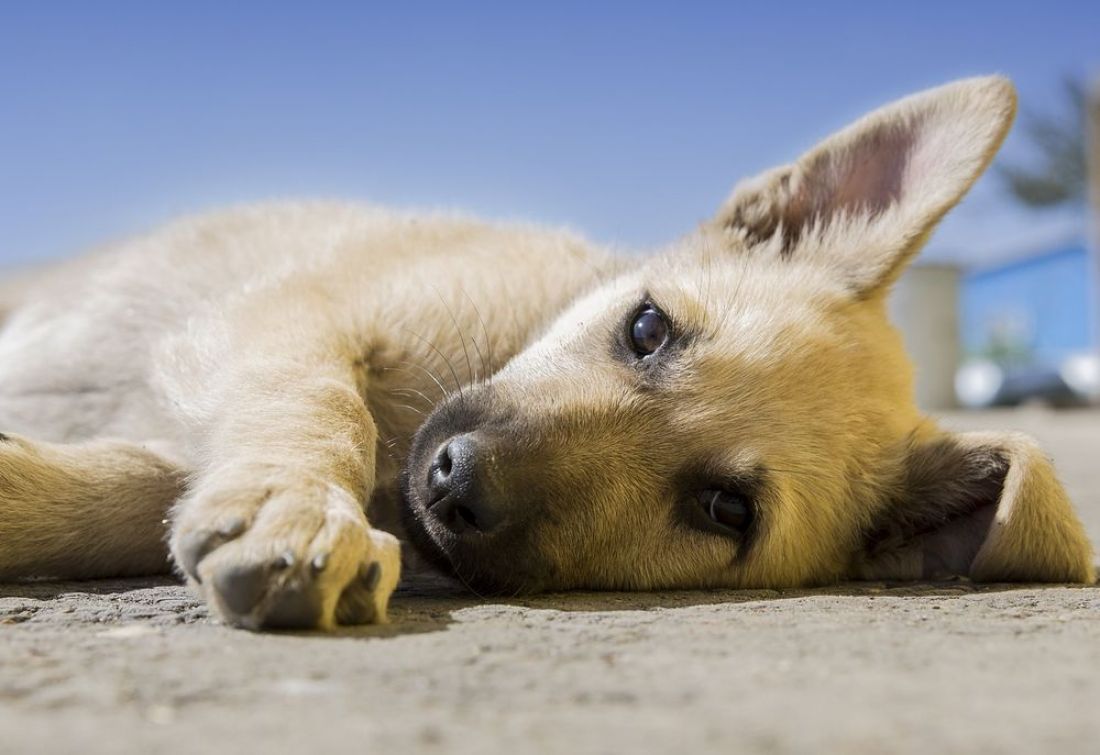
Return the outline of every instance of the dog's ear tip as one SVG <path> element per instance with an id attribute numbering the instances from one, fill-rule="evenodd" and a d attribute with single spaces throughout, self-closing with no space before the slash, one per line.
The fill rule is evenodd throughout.
<path id="1" fill-rule="evenodd" d="M 1008 112 L 1015 112 L 1018 102 L 1018 90 L 1010 78 L 1001 74 L 989 74 L 957 79 L 911 95 L 910 99 L 915 100 L 944 98 L 961 101 L 982 107 L 992 107 Z"/>
<path id="2" fill-rule="evenodd" d="M 948 108 L 956 113 L 956 118 L 964 114 L 975 126 L 971 133 L 980 140 L 988 143 L 987 151 L 982 160 L 983 165 L 988 162 L 999 148 L 1014 123 L 1018 109 L 1018 95 L 1016 87 L 1010 79 L 1002 75 L 989 75 L 952 82 L 927 93 L 933 96 L 939 95 Z"/>
<path id="3" fill-rule="evenodd" d="M 1018 91 L 1013 81 L 1007 76 L 999 74 L 976 78 L 976 83 L 993 97 L 995 97 L 1009 105 L 1014 109 L 1018 102 Z"/>
<path id="4" fill-rule="evenodd" d="M 988 85 L 991 89 L 995 90 L 998 96 L 1002 98 L 1014 108 L 1018 103 L 1018 92 L 1017 88 L 1012 80 L 1006 76 L 999 74 L 987 77 Z"/>
<path id="5" fill-rule="evenodd" d="M 965 78 L 946 84 L 946 87 L 966 88 L 976 93 L 982 93 L 990 98 L 1015 103 L 1017 98 L 1017 91 L 1015 85 L 1008 76 L 999 73 Z"/>
<path id="6" fill-rule="evenodd" d="M 774 247 L 786 258 L 809 260 L 838 272 L 846 286 L 860 295 L 887 290 L 948 210 L 958 202 L 990 164 L 1012 125 L 1017 107 L 1016 88 L 1006 76 L 990 75 L 952 81 L 905 97 L 873 111 L 820 142 L 795 161 L 738 184 L 719 211 L 714 223 L 752 242 L 765 243 L 778 239 Z"/>
<path id="7" fill-rule="evenodd" d="M 1017 89 L 1010 79 L 1002 75 L 991 75 L 961 81 L 967 88 L 966 96 L 974 103 L 992 115 L 1000 130 L 1005 134 L 1014 122 L 1018 107 L 1019 99 Z"/>

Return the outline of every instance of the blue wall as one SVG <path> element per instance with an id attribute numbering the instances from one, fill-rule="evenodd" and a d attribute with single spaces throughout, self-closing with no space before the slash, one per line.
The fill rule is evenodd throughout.
<path id="1" fill-rule="evenodd" d="M 1090 347 L 1089 320 L 1090 275 L 1088 255 L 1084 243 L 1076 243 L 1028 259 L 993 268 L 970 272 L 964 276 L 961 293 L 961 335 L 964 354 L 968 356 L 989 355 L 992 345 L 1000 343 L 1000 354 L 1008 353 L 1011 361 L 1057 365 L 1070 353 Z"/>

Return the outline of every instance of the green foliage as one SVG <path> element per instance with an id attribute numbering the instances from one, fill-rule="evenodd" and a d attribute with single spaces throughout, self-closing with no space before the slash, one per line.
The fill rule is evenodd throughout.
<path id="1" fill-rule="evenodd" d="M 1086 141 L 1085 130 L 1086 90 L 1082 80 L 1067 77 L 1063 83 L 1068 107 L 1063 114 L 1053 115 L 1025 112 L 1020 125 L 1039 154 L 1038 164 L 1030 167 L 1002 164 L 996 165 L 996 172 L 1011 195 L 1022 204 L 1032 207 L 1051 207 L 1064 204 L 1085 202 L 1087 190 Z"/>
<path id="2" fill-rule="evenodd" d="M 1018 312 L 1003 311 L 985 324 L 985 338 L 983 343 L 968 356 L 986 359 L 1008 370 L 1031 366 L 1036 363 L 1034 348 L 1034 325 L 1026 315 Z"/>

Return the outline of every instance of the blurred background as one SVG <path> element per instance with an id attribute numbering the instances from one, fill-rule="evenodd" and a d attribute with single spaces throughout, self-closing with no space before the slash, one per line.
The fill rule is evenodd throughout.
<path id="1" fill-rule="evenodd" d="M 566 224 L 601 242 L 641 251 L 668 242 L 709 215 L 737 180 L 793 158 L 824 135 L 888 100 L 959 77 L 996 72 L 1011 76 L 1021 92 L 1021 117 L 997 164 L 941 228 L 895 296 L 894 310 L 917 360 L 919 400 L 929 409 L 1035 402 L 1077 406 L 1100 400 L 1100 272 L 1096 207 L 1100 193 L 1100 2 L 735 3 L 257 3 L 191 2 L 178 4 L 101 1 L 0 4 L 0 269 L 37 264 L 144 229 L 173 216 L 237 202 L 288 197 L 360 199 L 407 206 L 456 208 L 487 216 Z"/>

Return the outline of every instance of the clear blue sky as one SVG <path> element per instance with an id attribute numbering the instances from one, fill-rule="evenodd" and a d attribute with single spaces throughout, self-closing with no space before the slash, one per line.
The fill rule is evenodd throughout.
<path id="1" fill-rule="evenodd" d="M 97 2 L 3 3 L 0 10 L 0 265 L 45 258 L 141 229 L 180 212 L 269 197 L 348 197 L 405 205 L 457 207 L 488 215 L 568 224 L 600 240 L 642 247 L 666 242 L 709 214 L 737 179 L 786 160 L 873 105 L 952 78 L 991 72 L 1007 73 L 1018 83 L 1025 107 L 1048 108 L 1057 105 L 1059 76 L 1100 70 L 1100 2 L 639 3 L 377 3 Z M 987 180 L 935 240 L 931 256 L 987 253 L 1073 228 L 1076 218 L 1026 216 L 1003 200 L 995 183 Z M 1026 142 L 1015 135 L 1008 153 L 1025 154 Z"/>

